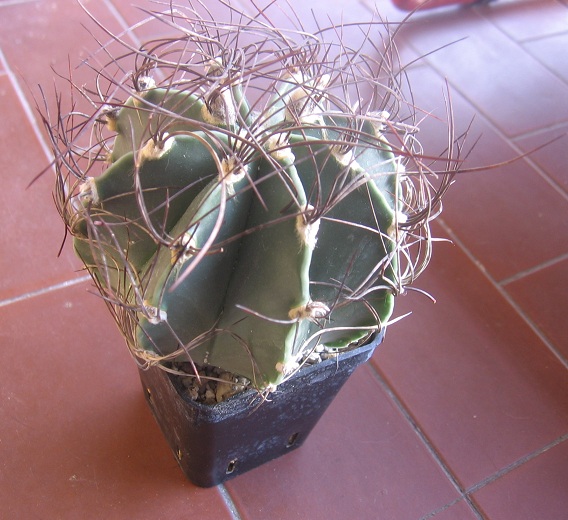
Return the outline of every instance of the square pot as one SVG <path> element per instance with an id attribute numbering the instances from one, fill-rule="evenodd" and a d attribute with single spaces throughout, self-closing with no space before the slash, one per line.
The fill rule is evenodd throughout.
<path id="1" fill-rule="evenodd" d="M 216 405 L 206 405 L 192 401 L 179 376 L 172 375 L 156 366 L 139 372 L 147 401 L 183 472 L 191 482 L 202 487 L 214 486 L 300 447 L 340 389 L 357 366 L 367 361 L 383 338 L 383 334 L 378 334 L 365 345 L 340 353 L 337 357 L 304 367 L 291 378 L 283 383 L 264 401 L 255 390 L 244 391 Z"/>

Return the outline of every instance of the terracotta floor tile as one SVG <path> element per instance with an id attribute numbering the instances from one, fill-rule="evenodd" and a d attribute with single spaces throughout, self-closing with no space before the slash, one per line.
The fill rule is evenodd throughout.
<path id="1" fill-rule="evenodd" d="M 121 2 L 118 0 L 111 0 L 111 3 L 119 14 L 124 20 L 126 25 L 129 26 L 139 23 L 147 18 L 151 18 L 150 12 L 159 12 L 166 10 L 166 6 L 163 7 L 150 0 L 140 0 L 135 3 Z"/>
<path id="2" fill-rule="evenodd" d="M 568 218 L 559 218 L 560 214 L 568 216 L 568 208 L 565 198 L 552 187 L 523 159 L 506 166 L 481 172 L 461 173 L 446 196 L 442 218 L 489 273 L 498 280 L 511 276 L 568 252 Z M 443 96 L 444 79 L 428 67 L 421 66 L 409 71 L 410 83 L 419 86 L 414 88 L 415 104 L 431 116 L 423 121 L 418 137 L 428 155 L 439 155 L 447 145 L 446 109 Z M 478 140 L 463 167 L 487 166 L 510 160 L 519 154 L 479 115 L 474 121 L 466 145 L 466 150 Z M 449 89 L 455 117 L 456 134 L 465 131 L 477 112 L 459 93 Z M 546 168 L 552 170 L 559 167 L 558 176 L 564 176 L 563 155 L 567 152 L 560 141 L 550 146 L 550 155 L 543 150 L 536 153 L 531 159 L 546 161 Z M 522 147 L 529 150 L 562 133 L 562 128 L 522 142 Z"/>
<path id="3" fill-rule="evenodd" d="M 541 454 L 476 492 L 473 496 L 488 518 L 492 520 L 528 520 L 541 519 L 560 520 L 565 518 L 568 507 L 568 497 L 566 491 L 566 482 L 568 482 L 568 440 Z"/>
<path id="4" fill-rule="evenodd" d="M 447 198 L 443 219 L 457 236 L 495 279 L 500 280 L 553 259 L 568 252 L 568 213 L 565 198 L 540 178 L 538 174 L 522 160 L 513 167 L 470 176 L 466 174 L 459 179 L 453 192 Z M 497 147 L 499 141 L 493 141 Z"/>
<path id="5" fill-rule="evenodd" d="M 244 519 L 249 520 L 272 518 L 301 518 L 337 520 L 342 518 L 415 520 L 453 501 L 458 495 L 410 427 L 390 401 L 368 367 L 360 367 L 352 376 L 302 447 L 292 453 L 228 482 L 227 487 Z"/>
<path id="6" fill-rule="evenodd" d="M 106 40 L 74 0 L 0 2 L 0 67 L 1 145 L 11 152 L 0 159 L 0 219 L 0 343 L 3 355 L 0 373 L 0 518 L 179 518 L 190 513 L 205 518 L 232 518 L 218 490 L 198 490 L 184 479 L 145 403 L 134 365 L 101 300 L 87 293 L 85 282 L 29 298 L 25 294 L 77 278 L 77 264 L 68 246 L 60 260 L 55 257 L 64 232 L 51 200 L 51 175 L 26 190 L 29 180 L 47 161 L 20 102 L 23 97 L 32 105 L 37 83 L 53 88 L 52 66 L 65 73 L 68 54 L 73 64 L 97 46 L 81 23 Z M 415 293 L 398 299 L 397 316 L 410 309 L 415 313 L 393 327 L 372 362 L 464 489 L 475 487 L 474 504 L 488 520 L 560 519 L 568 507 L 565 490 L 568 441 L 540 451 L 568 434 L 568 380 L 566 370 L 479 269 L 482 265 L 496 281 L 530 270 L 530 274 L 503 287 L 549 340 L 566 353 L 563 310 L 568 306 L 561 283 L 566 277 L 566 242 L 567 142 L 565 137 L 529 159 L 490 173 L 464 175 L 449 193 L 443 218 L 476 260 L 467 259 L 458 246 L 437 243 L 431 269 L 417 284 L 438 298 L 436 306 Z M 355 373 L 305 446 L 226 485 L 243 519 L 325 518 L 473 520 L 482 518 L 459 493 L 368 366 Z M 471 136 L 483 135 L 466 166 L 484 165 L 513 156 L 515 147 L 525 150 L 568 131 L 568 90 L 564 54 L 566 1 L 501 0 L 482 7 L 437 9 L 415 15 L 401 35 L 403 62 L 463 37 L 467 39 L 430 56 L 414 73 L 417 104 L 443 115 L 442 77 L 449 78 L 459 129 L 465 128 L 474 112 L 479 114 Z M 311 7 L 321 11 L 320 24 L 338 20 L 370 19 L 372 0 L 353 3 L 291 0 L 305 26 L 312 26 Z M 120 18 L 136 22 L 141 16 L 121 0 L 84 1 L 88 8 L 115 32 L 126 28 Z M 445 129 L 430 118 L 420 135 L 430 154 L 444 149 Z M 378 5 L 391 22 L 406 16 L 389 1 Z M 283 2 L 271 6 L 271 15 L 284 23 Z M 90 74 L 83 66 L 74 76 L 80 84 Z M 135 3 L 157 9 L 159 4 L 144 0 Z"/>
<path id="7" fill-rule="evenodd" d="M 568 305 L 568 292 L 566 288 L 568 280 L 568 258 L 505 285 L 505 289 L 529 317 L 562 354 L 568 360 L 568 323 L 565 316 Z"/>
<path id="8" fill-rule="evenodd" d="M 317 30 L 318 26 L 323 27 L 333 24 L 347 23 L 357 21 L 371 21 L 371 14 L 374 10 L 374 3 L 359 0 L 346 4 L 340 0 L 316 0 L 309 2 L 304 2 L 300 0 L 291 0 L 290 4 L 294 9 L 295 15 L 291 16 L 283 6 L 275 5 L 266 9 L 267 17 L 280 27 L 291 27 L 290 20 L 295 24 L 301 24 L 304 29 L 308 31 Z M 376 4 L 381 16 L 393 21 L 398 21 L 405 15 L 388 3 L 382 2 Z M 243 2 L 243 7 L 253 14 L 255 10 L 250 3 Z M 272 3 L 268 0 L 263 0 L 257 4 L 264 8 Z M 317 20 L 314 20 L 314 13 L 317 13 Z"/>
<path id="9" fill-rule="evenodd" d="M 266 0 L 252 3 L 245 0 L 241 2 L 245 12 L 252 16 L 257 15 L 257 8 L 263 11 L 261 19 L 265 18 L 278 27 L 288 30 L 300 28 L 308 32 L 317 32 L 322 28 L 327 28 L 333 25 L 346 25 L 340 30 L 325 30 L 323 37 L 327 42 L 337 41 L 339 37 L 355 46 L 355 42 L 359 43 L 362 35 L 362 30 L 356 23 L 361 21 L 375 23 L 375 29 L 371 31 L 372 39 L 375 45 L 382 49 L 381 38 L 386 37 L 385 24 L 389 26 L 389 31 L 394 32 L 398 24 L 408 14 L 399 10 L 390 2 L 381 2 L 377 4 L 371 1 L 360 0 L 346 4 L 341 0 L 319 0 L 307 2 L 300 0 L 292 0 L 283 4 Z M 405 64 L 415 59 L 417 55 L 415 51 L 409 47 L 401 46 L 400 51 L 400 62 Z M 293 13 L 289 12 L 288 5 L 293 8 Z M 301 41 L 297 34 L 294 40 Z M 316 19 L 313 13 L 317 13 Z M 351 28 L 349 25 L 355 23 Z"/>
<path id="10" fill-rule="evenodd" d="M 532 41 L 526 42 L 522 47 L 535 57 L 542 63 L 566 82 L 568 82 L 568 68 L 566 64 L 568 60 L 568 31 L 564 33 Z M 568 5 L 565 9 L 568 11 Z M 568 27 L 567 23 L 564 27 Z"/>
<path id="11" fill-rule="evenodd" d="M 255 16 L 263 23 L 271 23 L 282 28 L 299 43 L 303 36 L 289 32 L 291 28 L 295 25 L 304 27 L 306 31 L 313 31 L 318 29 L 318 24 L 325 25 L 362 19 L 371 20 L 371 12 L 368 6 L 361 2 L 353 3 L 345 13 L 330 22 L 326 19 L 328 12 L 338 13 L 342 8 L 341 1 L 308 3 L 297 1 L 288 2 L 283 6 L 271 1 L 230 3 L 230 7 L 225 3 L 214 0 L 207 3 L 206 8 L 210 13 L 205 17 L 226 20 L 232 20 L 245 26 L 250 23 L 250 19 Z M 155 2 L 148 0 L 131 5 L 115 0 L 116 9 L 128 24 L 136 24 L 148 16 L 140 8 L 155 11 L 160 11 Z M 176 33 L 168 24 L 154 20 L 136 27 L 134 34 L 141 41 L 146 41 L 151 38 L 169 36 Z M 239 35 L 239 47 L 244 48 L 257 45 L 260 37 L 256 31 L 242 30 Z M 181 14 L 175 22 L 182 24 L 183 16 L 191 16 L 191 11 L 182 9 Z M 316 23 L 312 15 L 312 8 L 320 12 L 320 17 Z M 205 8 L 194 2 L 195 9 L 199 12 L 204 12 Z M 359 27 L 355 27 L 350 30 L 359 37 L 361 32 Z M 332 38 L 338 36 L 332 31 L 328 31 L 327 36 Z M 255 92 L 247 99 L 254 101 Z M 296 14 L 290 15 L 290 5 Z M 258 88 L 257 82 L 254 88 Z"/>
<path id="12" fill-rule="evenodd" d="M 135 2 L 123 2 L 119 0 L 110 0 L 119 14 L 124 20 L 127 26 L 137 25 L 134 34 L 138 41 L 144 42 L 156 37 L 160 37 L 177 33 L 163 23 L 152 19 L 154 13 L 168 12 L 168 2 L 159 3 L 151 0 L 139 0 Z M 193 8 L 207 18 L 207 10 L 214 19 L 239 21 L 241 17 L 242 8 L 239 1 L 232 0 L 224 5 L 217 0 L 212 0 L 207 2 L 193 2 Z M 175 4 L 184 15 L 190 15 L 189 2 Z M 176 22 L 180 25 L 182 16 L 178 16 Z"/>
<path id="13" fill-rule="evenodd" d="M 425 54 L 440 48 L 426 58 L 459 91 L 507 136 L 514 136 L 549 125 L 565 122 L 568 118 L 568 97 L 566 93 L 566 85 L 539 62 L 527 54 L 496 27 L 471 9 L 460 9 L 431 15 L 420 19 L 420 23 L 409 24 L 404 32 L 405 36 L 420 53 Z"/>
<path id="14" fill-rule="evenodd" d="M 320 25 L 328 22 L 324 15 L 333 14 L 333 23 L 352 20 L 370 20 L 371 14 L 375 12 L 375 5 L 372 1 L 362 0 L 349 4 L 349 8 L 345 7 L 345 3 L 339 0 L 326 1 L 322 0 L 307 3 L 299 0 L 290 0 L 287 4 L 291 5 L 298 15 L 295 23 L 303 23 L 306 29 L 315 27 L 312 10 L 320 15 L 319 20 Z M 215 0 L 207 3 L 207 7 L 215 18 L 227 20 L 229 19 L 238 20 L 242 12 L 252 15 L 257 13 L 256 5 L 260 10 L 266 11 L 266 16 L 275 24 L 281 26 L 289 26 L 291 20 L 296 18 L 285 11 L 288 9 L 282 5 L 273 5 L 269 0 L 265 0 L 252 3 L 246 0 L 237 2 L 231 0 L 230 5 L 231 9 Z M 144 10 L 156 12 L 162 11 L 159 4 L 150 0 L 140 0 L 133 5 L 115 0 L 111 0 L 115 7 L 127 24 L 132 25 L 137 23 L 149 16 Z M 399 10 L 390 2 L 381 2 L 378 6 L 380 18 L 394 23 L 402 20 L 408 13 Z M 149 23 L 136 32 L 147 36 L 162 32 L 157 25 Z M 193 5 L 199 10 L 198 4 Z"/>
<path id="15" fill-rule="evenodd" d="M 0 46 L 23 92 L 31 106 L 35 106 L 35 99 L 40 100 L 41 94 L 38 85 L 42 86 L 50 100 L 49 107 L 52 114 L 56 113 L 53 90 L 55 85 L 66 94 L 70 93 L 68 81 L 56 77 L 54 71 L 68 78 L 70 74 L 77 85 L 88 83 L 92 87 L 93 71 L 80 63 L 99 47 L 96 38 L 105 45 L 111 39 L 92 22 L 77 2 L 68 0 L 57 0 L 49 2 L 18 3 L 4 7 L 0 19 Z M 92 2 L 84 2 L 90 12 L 117 34 L 121 28 L 108 9 L 104 2 Z M 98 70 L 109 57 L 100 52 L 92 62 L 93 67 Z M 77 110 L 88 106 L 76 96 Z M 116 49 L 119 45 L 113 44 L 108 49 Z"/>
<path id="16" fill-rule="evenodd" d="M 431 514 L 419 520 L 479 520 L 478 512 L 474 511 L 463 499 L 458 502 L 440 511 L 429 513 Z"/>
<path id="17" fill-rule="evenodd" d="M 0 193 L 0 218 L 2 225 L 0 236 L 0 301 L 49 285 L 59 283 L 74 277 L 74 271 L 79 265 L 68 248 L 61 257 L 57 258 L 58 250 L 64 235 L 64 227 L 55 209 L 51 195 L 53 184 L 53 176 L 50 172 L 32 186 L 28 188 L 35 175 L 48 164 L 48 160 L 35 135 L 7 74 L 0 78 L 0 104 L 2 108 L 2 124 L 0 128 L 0 141 L 3 149 L 11 152 L 0 154 L 0 170 L 2 177 L 2 189 Z"/>
<path id="18" fill-rule="evenodd" d="M 412 294 L 398 299 L 397 316 L 412 310 L 412 315 L 390 329 L 383 347 L 373 357 L 374 364 L 386 378 L 421 426 L 430 440 L 465 487 L 471 486 L 562 435 L 568 431 L 568 380 L 566 370 L 475 267 L 460 252 L 458 247 L 438 244 L 430 269 L 416 285 L 438 299 L 435 305 L 421 295 Z"/>
<path id="19" fill-rule="evenodd" d="M 493 23 L 506 34 L 517 41 L 524 41 L 567 31 L 568 25 L 568 9 L 566 5 L 557 0 L 500 0 L 489 4 L 477 7 L 477 11 Z"/>
<path id="20" fill-rule="evenodd" d="M 552 129 L 547 129 L 537 134 L 517 139 L 515 142 L 524 152 L 528 152 L 539 146 L 549 143 L 547 146 L 531 154 L 528 158 L 532 161 L 546 173 L 561 190 L 568 194 L 568 170 L 565 168 L 568 163 L 568 123 Z"/>
<path id="21" fill-rule="evenodd" d="M 88 285 L 81 285 L 53 292 L 4 307 L 0 313 L 0 340 L 3 358 L 0 368 L 0 427 L 2 471 L 0 475 L 0 517 L 5 518 L 31 518 L 138 519 L 173 518 L 188 510 L 197 517 L 231 519 L 230 515 L 216 489 L 203 490 L 190 485 L 182 475 L 145 402 L 135 366 L 104 305 L 98 298 L 86 292 Z"/>

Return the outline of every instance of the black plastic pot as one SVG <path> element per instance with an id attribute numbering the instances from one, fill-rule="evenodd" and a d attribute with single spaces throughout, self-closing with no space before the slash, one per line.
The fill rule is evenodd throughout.
<path id="1" fill-rule="evenodd" d="M 200 487 L 212 487 L 301 446 L 337 393 L 357 366 L 367 361 L 383 337 L 378 334 L 372 341 L 358 348 L 342 353 L 336 358 L 302 368 L 294 377 L 282 384 L 270 396 L 268 400 L 262 401 L 257 392 L 250 390 L 236 395 L 223 402 L 212 406 L 196 403 L 189 398 L 180 378 L 155 367 L 140 371 L 140 376 L 148 403 L 181 468 L 189 480 Z"/>

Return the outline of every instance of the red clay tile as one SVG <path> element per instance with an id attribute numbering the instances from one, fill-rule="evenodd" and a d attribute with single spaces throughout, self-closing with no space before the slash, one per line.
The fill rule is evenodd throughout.
<path id="1" fill-rule="evenodd" d="M 352 3 L 346 9 L 346 4 L 339 0 L 320 0 L 306 3 L 299 0 L 292 0 L 281 5 L 276 5 L 268 0 L 252 3 L 246 0 L 237 2 L 232 0 L 229 7 L 216 0 L 212 0 L 205 5 L 215 19 L 227 21 L 241 21 L 241 13 L 254 16 L 258 14 L 257 6 L 273 24 L 281 27 L 296 24 L 302 24 L 306 30 L 313 30 L 318 24 L 322 26 L 343 21 L 370 21 L 374 14 L 374 20 L 383 20 L 394 24 L 405 18 L 408 14 L 398 9 L 390 2 L 383 2 L 377 6 L 372 2 L 364 0 Z M 156 12 L 167 11 L 165 3 L 161 5 L 151 0 L 140 0 L 134 5 L 116 0 L 111 0 L 120 16 L 124 19 L 127 25 L 134 25 L 151 16 L 146 11 Z M 152 23 L 146 23 L 135 32 L 145 37 L 157 34 L 162 34 L 166 31 L 165 27 Z M 203 13 L 203 8 L 194 3 L 195 9 Z M 296 13 L 297 17 L 289 11 L 288 4 Z M 319 20 L 315 21 L 311 11 L 316 13 Z M 327 18 L 331 14 L 332 22 Z M 375 8 L 378 7 L 378 17 Z"/>
<path id="2" fill-rule="evenodd" d="M 178 33 L 179 31 L 173 31 L 167 24 L 156 20 L 153 15 L 164 12 L 169 12 L 169 2 L 157 2 L 150 0 L 139 0 L 135 2 L 123 2 L 119 0 L 111 0 L 116 10 L 125 22 L 126 26 L 135 26 L 134 35 L 141 43 L 156 37 L 161 37 Z M 206 18 L 227 21 L 231 20 L 236 21 L 241 20 L 241 13 L 243 9 L 238 1 L 232 0 L 224 4 L 218 0 L 211 0 L 207 2 L 192 2 L 193 9 Z M 190 3 L 173 3 L 174 7 L 177 11 L 176 23 L 181 24 L 182 15 L 191 16 Z"/>
<path id="3" fill-rule="evenodd" d="M 435 511 L 419 520 L 478 520 L 479 516 L 467 503 L 464 499 L 463 499 L 456 503 L 439 511 Z"/>
<path id="4" fill-rule="evenodd" d="M 41 85 L 50 99 L 49 108 L 55 114 L 54 84 L 67 95 L 70 89 L 66 81 L 56 77 L 54 71 L 68 78 L 70 73 L 78 86 L 88 83 L 93 88 L 92 79 L 96 73 L 80 63 L 98 49 L 99 45 L 96 39 L 105 44 L 110 41 L 110 37 L 97 27 L 80 6 L 79 2 L 58 0 L 51 2 L 36 2 L 15 4 L 3 7 L 0 19 L 0 46 L 30 105 L 35 107 L 35 99 L 42 99 L 38 85 Z M 117 34 L 121 27 L 107 8 L 104 2 L 92 2 L 83 2 L 91 13 Z M 109 57 L 100 52 L 92 62 L 93 67 L 98 70 Z M 76 97 L 78 111 L 87 106 Z M 114 44 L 109 49 L 115 49 L 119 46 Z"/>
<path id="5" fill-rule="evenodd" d="M 418 284 L 439 298 L 436 306 L 414 293 L 398 299 L 397 316 L 411 308 L 415 314 L 393 327 L 372 361 L 458 480 L 469 490 L 568 432 L 566 371 L 477 268 L 481 263 L 498 281 L 566 254 L 565 147 L 565 139 L 533 155 L 530 160 L 556 185 L 556 191 L 524 162 L 487 174 L 464 175 L 449 193 L 444 218 L 476 259 L 477 267 L 454 246 L 438 245 L 431 269 Z M 0 369 L 0 518 L 175 518 L 190 512 L 205 517 L 232 518 L 217 490 L 197 490 L 184 479 L 145 404 L 135 368 L 102 303 L 81 284 L 0 307 L 0 341 L 4 357 Z M 304 447 L 227 484 L 243 518 L 374 518 L 461 520 L 480 518 L 453 486 L 367 366 L 354 375 Z M 468 39 L 427 58 L 437 73 L 424 66 L 413 87 L 420 104 L 444 114 L 439 78 L 449 77 L 460 130 L 475 111 L 481 115 L 472 135 L 484 133 L 467 166 L 486 164 L 511 157 L 508 136 L 524 151 L 565 132 L 568 115 L 563 50 L 566 33 L 546 37 L 563 19 L 566 2 L 500 1 L 483 7 L 433 10 L 414 16 L 400 40 L 407 60 L 467 35 Z M 52 205 L 50 175 L 26 191 L 25 186 L 46 160 L 8 76 L 0 64 L 0 99 L 3 121 L 0 144 L 11 152 L 0 159 L 2 171 L 0 253 L 0 301 L 74 278 L 77 264 L 68 246 L 59 261 L 55 257 L 64 230 Z M 65 73 L 69 54 L 73 64 L 97 46 L 80 23 L 98 32 L 75 2 L 56 0 L 0 4 L 0 48 L 30 104 L 38 82 L 52 89 L 51 64 Z M 565 491 L 567 442 L 561 443 L 474 492 L 476 507 L 490 519 L 561 518 L 568 505 Z M 505 285 L 505 289 L 552 342 L 564 345 L 563 317 L 552 318 L 566 307 L 565 294 L 555 292 L 554 279 L 565 279 L 565 260 Z M 340 2 L 293 2 L 309 27 L 312 6 L 338 23 L 343 8 L 345 21 L 371 14 L 371 0 L 345 6 Z M 116 32 L 123 28 L 110 1 L 90 2 L 85 5 Z M 421 135 L 429 153 L 443 149 L 443 136 L 430 119 Z M 379 6 L 390 20 L 401 19 L 390 1 Z M 125 19 L 134 16 L 125 3 L 112 0 Z M 89 75 L 83 66 L 75 76 L 80 83 Z"/>
<path id="6" fill-rule="evenodd" d="M 368 367 L 364 366 L 356 371 L 327 411 L 304 445 L 294 452 L 230 481 L 226 485 L 244 519 L 249 520 L 272 518 L 300 518 L 321 519 L 358 518 L 362 519 L 391 518 L 401 520 L 421 518 L 456 499 L 458 494 L 428 453 L 419 439 L 384 392 Z"/>
<path id="7" fill-rule="evenodd" d="M 566 85 L 539 62 L 527 54 L 515 43 L 491 23 L 470 9 L 461 9 L 421 18 L 419 23 L 409 24 L 404 32 L 405 36 L 420 53 L 424 54 L 441 49 L 425 58 L 459 91 L 507 136 L 514 136 L 549 125 L 565 122 L 568 118 L 568 97 L 566 93 Z"/>
<path id="8" fill-rule="evenodd" d="M 373 2 L 358 1 L 347 4 L 338 0 L 317 0 L 306 2 L 299 0 L 293 0 L 289 2 L 293 9 L 293 13 L 283 4 L 269 5 L 273 3 L 266 0 L 255 4 L 263 7 L 267 18 L 275 25 L 281 27 L 301 26 L 307 31 L 317 30 L 318 27 L 326 27 L 332 24 L 337 24 L 362 21 L 367 22 L 371 21 L 375 6 Z M 381 16 L 392 21 L 398 21 L 405 15 L 391 5 L 380 3 L 377 7 Z M 243 7 L 251 14 L 256 14 L 256 9 L 252 3 L 243 2 Z"/>
<path id="9" fill-rule="evenodd" d="M 102 301 L 87 292 L 88 284 L 51 292 L 4 307 L 0 315 L 0 336 L 3 360 L 0 366 L 0 439 L 0 459 L 2 463 L 0 494 L 0 517 L 7 518 L 153 519 L 178 517 L 185 511 L 202 518 L 232 519 L 217 489 L 202 490 L 188 483 L 180 471 L 145 402 L 135 366 Z"/>
<path id="10" fill-rule="evenodd" d="M 417 285 L 438 299 L 435 305 L 422 296 L 412 294 L 398 299 L 397 316 L 412 310 L 411 316 L 391 327 L 384 345 L 373 357 L 374 364 L 385 377 L 465 488 L 469 487 L 564 434 L 568 428 L 568 380 L 565 368 L 537 337 L 472 263 L 454 245 L 438 245 L 430 268 Z"/>
<path id="11" fill-rule="evenodd" d="M 530 155 L 529 159 L 542 169 L 548 177 L 566 193 L 568 193 L 568 170 L 565 165 L 568 164 L 568 124 L 553 128 L 541 131 L 534 135 L 526 136 L 518 139 L 514 142 L 525 152 L 529 152 L 540 146 L 551 143 Z"/>
<path id="12" fill-rule="evenodd" d="M 409 14 L 398 9 L 390 2 L 376 2 L 365 0 L 361 0 L 347 4 L 341 0 L 319 0 L 307 2 L 300 0 L 292 0 L 285 3 L 271 2 L 266 0 L 262 2 L 242 2 L 243 8 L 251 15 L 255 15 L 257 11 L 254 5 L 264 8 L 266 17 L 276 26 L 288 29 L 300 27 L 309 32 L 316 32 L 321 28 L 344 24 L 344 28 L 336 31 L 326 31 L 324 35 L 326 41 L 337 41 L 340 34 L 343 41 L 352 45 L 360 41 L 363 32 L 357 23 L 362 22 L 368 23 L 373 22 L 376 26 L 371 32 L 371 38 L 377 47 L 382 48 L 381 38 L 386 37 L 387 31 L 395 32 L 400 22 L 406 18 Z M 401 40 L 399 46 L 400 60 L 403 65 L 415 60 L 418 56 L 414 50 L 408 46 Z M 293 8 L 293 14 L 288 8 L 288 3 Z M 345 28 L 352 24 L 352 28 Z"/>
<path id="13" fill-rule="evenodd" d="M 565 33 L 536 40 L 527 42 L 522 47 L 565 81 L 568 82 L 568 67 L 565 66 L 568 61 L 568 32 Z M 565 22 L 565 28 L 568 26 Z M 568 12 L 568 8 L 564 9 Z"/>
<path id="14" fill-rule="evenodd" d="M 530 0 L 526 1 L 510 0 L 499 0 L 499 1 L 477 7 L 477 11 L 493 23 L 506 34 L 517 41 L 524 41 L 558 33 L 565 32 L 568 26 L 568 10 L 564 4 L 557 0 Z"/>
<path id="15" fill-rule="evenodd" d="M 500 280 L 553 259 L 568 252 L 568 244 L 565 238 L 568 234 L 568 222 L 565 199 L 551 187 L 531 168 L 522 160 L 511 167 L 472 175 L 464 174 L 459 180 L 446 202 L 444 220 L 457 236 L 495 279 Z M 494 140 L 490 147 L 499 146 L 499 140 Z"/>
<path id="16" fill-rule="evenodd" d="M 553 188 L 523 159 L 506 166 L 486 171 L 460 174 L 446 196 L 442 218 L 457 236 L 491 275 L 499 281 L 568 252 L 568 218 L 559 218 L 567 212 L 565 198 Z M 421 66 L 410 71 L 410 80 L 413 85 L 416 105 L 433 116 L 425 118 L 418 135 L 428 155 L 439 155 L 447 145 L 446 110 L 443 97 L 444 79 L 427 67 Z M 466 144 L 466 150 L 479 138 L 463 168 L 488 166 L 513 159 L 519 154 L 479 115 L 475 120 Z M 454 91 L 450 90 L 455 118 L 456 135 L 466 130 L 476 111 L 464 98 Z M 561 165 L 564 150 L 559 142 L 551 146 L 553 159 L 548 159 L 545 150 L 536 153 L 532 159 L 552 161 L 550 168 Z M 548 135 L 522 142 L 525 148 L 534 148 L 545 141 Z"/>
<path id="17" fill-rule="evenodd" d="M 544 268 L 506 285 L 505 289 L 529 317 L 562 354 L 568 360 L 568 323 L 565 317 L 568 306 L 568 292 L 565 287 L 568 280 L 568 258 Z"/>
<path id="18" fill-rule="evenodd" d="M 568 509 L 568 498 L 566 492 L 566 484 L 568 480 L 568 441 L 565 441 L 541 454 L 481 489 L 474 494 L 475 501 L 479 504 L 486 516 L 492 520 L 528 520 L 541 519 L 560 520 L 566 517 L 566 513 Z"/>
<path id="19" fill-rule="evenodd" d="M 0 103 L 2 107 L 2 123 L 0 127 L 0 141 L 2 149 L 10 152 L 0 154 L 0 170 L 2 174 L 2 189 L 0 193 L 0 218 L 2 225 L 0 236 L 0 272 L 0 301 L 73 278 L 74 272 L 79 266 L 70 250 L 66 249 L 61 258 L 57 258 L 59 246 L 64 236 L 64 228 L 52 200 L 53 175 L 49 172 L 35 184 L 28 188 L 35 175 L 48 164 L 48 159 L 34 134 L 21 103 L 14 90 L 8 76 L 0 76 Z"/>

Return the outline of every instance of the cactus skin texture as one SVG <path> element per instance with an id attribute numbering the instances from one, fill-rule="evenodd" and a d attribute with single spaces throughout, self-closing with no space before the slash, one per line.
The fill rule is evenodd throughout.
<path id="1" fill-rule="evenodd" d="M 130 114 L 138 102 L 130 98 L 118 114 L 119 125 L 110 167 L 100 177 L 86 181 L 76 227 L 88 231 L 75 234 L 75 249 L 102 284 L 133 297 L 137 294 L 136 283 L 144 285 L 143 308 L 139 311 L 135 339 L 137 348 L 163 355 L 177 353 L 182 346 L 195 364 L 210 364 L 253 380 L 260 388 L 281 383 L 301 351 L 307 352 L 318 343 L 344 348 L 386 322 L 392 311 L 396 268 L 395 243 L 387 232 L 394 224 L 397 184 L 397 162 L 386 141 L 379 135 L 367 135 L 373 146 L 349 148 L 343 155 L 337 147 L 346 128 L 327 117 L 315 118 L 288 132 L 284 106 L 273 130 L 259 129 L 258 139 L 266 143 L 262 150 L 248 149 L 246 142 L 229 159 L 226 134 L 195 130 L 205 120 L 179 124 L 175 135 L 156 143 L 144 133 L 149 119 Z M 360 300 L 352 289 L 366 284 L 368 276 L 385 287 Z M 315 214 L 320 201 L 339 195 L 337 183 L 349 185 L 342 200 Z M 171 247 L 163 247 L 156 243 L 148 226 L 177 238 Z M 184 109 L 188 104 L 179 91 L 170 91 L 162 100 L 176 99 Z M 141 95 L 154 103 L 162 92 L 148 91 Z M 188 107 L 192 117 L 200 117 L 201 111 Z M 123 276 L 125 264 L 134 276 Z M 99 231 L 96 237 L 88 237 L 91 230 Z"/>
<path id="2" fill-rule="evenodd" d="M 419 270 L 402 264 L 410 255 L 405 243 L 418 241 L 434 211 L 427 200 L 413 208 L 409 203 L 426 190 L 415 189 L 403 165 L 413 161 L 418 174 L 422 169 L 403 133 L 384 111 L 397 82 L 390 82 L 382 98 L 376 93 L 383 87 L 367 73 L 374 65 L 379 78 L 385 59 L 365 63 L 362 53 L 304 34 L 297 45 L 278 31 L 251 18 L 248 24 L 217 25 L 218 42 L 211 43 L 212 20 L 206 23 L 194 13 L 182 19 L 190 26 L 179 38 L 156 43 L 154 49 L 179 43 L 179 56 L 168 50 L 163 58 L 143 49 L 132 54 L 147 61 L 133 76 L 134 88 L 114 80 L 110 81 L 125 101 L 101 99 L 97 113 L 84 124 L 109 134 L 94 161 L 106 164 L 98 175 L 72 169 L 63 157 L 73 148 L 68 137 L 58 139 L 66 148 L 57 152 L 59 209 L 73 237 L 75 248 L 116 319 L 134 356 L 143 364 L 161 364 L 176 360 L 214 366 L 250 380 L 260 390 L 271 390 L 292 374 L 302 357 L 321 345 L 339 349 L 349 347 L 388 325 L 395 297 Z M 234 35 L 249 30 L 261 42 L 262 52 L 236 47 Z M 364 104 L 359 97 L 361 84 L 371 84 L 373 103 Z M 159 71 L 153 76 L 165 78 L 159 85 L 145 74 L 153 67 Z M 330 59 L 332 49 L 340 58 Z"/>

